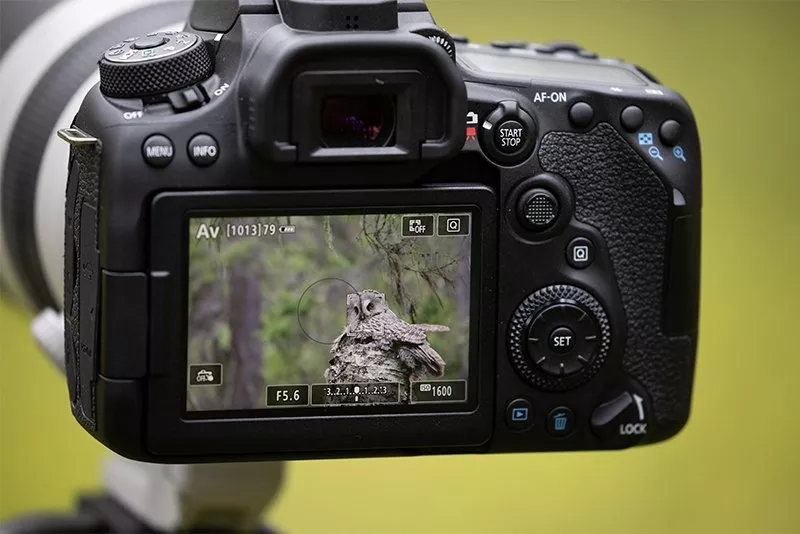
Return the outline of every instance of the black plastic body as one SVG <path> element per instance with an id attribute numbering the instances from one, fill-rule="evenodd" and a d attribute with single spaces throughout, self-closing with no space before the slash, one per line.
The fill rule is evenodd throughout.
<path id="1" fill-rule="evenodd" d="M 211 100 L 196 110 L 176 114 L 167 104 L 145 107 L 140 100 L 108 100 L 94 87 L 73 123 L 99 142 L 73 147 L 68 187 L 65 268 L 65 303 L 68 374 L 73 413 L 94 437 L 123 456 L 155 462 L 187 462 L 457 453 L 601 450 L 662 441 L 677 433 L 689 418 L 697 336 L 701 194 L 699 136 L 690 108 L 678 94 L 622 62 L 613 63 L 641 81 L 629 86 L 492 75 L 448 62 L 448 55 L 413 30 L 435 24 L 421 2 L 397 3 L 396 28 L 379 32 L 331 30 L 316 18 L 293 11 L 293 25 L 311 25 L 313 31 L 291 29 L 271 2 L 198 1 L 187 29 L 203 36 L 214 49 L 216 72 L 204 86 Z M 264 205 L 303 209 L 325 206 L 340 209 L 385 205 L 396 207 L 469 205 L 480 213 L 480 267 L 472 295 L 480 301 L 480 336 L 475 342 L 477 405 L 467 411 L 304 417 L 197 420 L 183 417 L 178 392 L 185 390 L 186 327 L 182 222 L 187 210 L 249 209 Z M 352 154 L 319 161 L 297 142 L 307 131 L 291 131 L 292 98 L 286 73 L 318 70 L 339 53 L 340 68 L 366 72 L 388 68 L 423 73 L 434 114 L 415 111 L 420 132 L 412 154 Z M 521 378 L 510 362 L 507 345 L 509 321 L 519 305 L 536 290 L 561 283 L 586 290 L 604 306 L 613 336 L 601 371 L 581 386 L 563 391 L 542 391 Z M 534 150 L 520 161 L 495 163 L 463 124 L 467 112 L 484 119 L 506 101 L 514 101 L 536 122 Z M 589 425 L 594 410 L 623 391 L 640 396 L 646 413 L 647 434 L 632 441 L 600 438 Z M 680 121 L 686 161 L 679 161 L 662 146 L 663 160 L 654 159 L 620 123 L 621 110 L 635 104 L 645 112 L 642 130 L 656 133 L 663 120 Z M 556 226 L 539 234 L 522 227 L 517 218 L 518 197 L 534 187 L 546 187 L 564 208 Z M 166 135 L 175 145 L 175 160 L 162 170 L 148 166 L 140 154 L 143 141 L 153 134 Z M 220 144 L 218 161 L 208 167 L 193 166 L 184 147 L 197 133 L 209 134 Z M 595 244 L 593 263 L 583 270 L 571 267 L 564 254 L 574 237 L 588 237 Z M 547 432 L 547 414 L 563 405 L 575 413 L 574 431 L 564 438 Z M 527 399 L 532 407 L 531 426 L 520 431 L 507 424 L 506 405 L 515 399 Z M 575 102 L 590 103 L 595 115 L 587 127 L 575 128 L 568 115 Z M 541 95 L 566 94 L 565 101 L 542 101 Z M 386 16 L 388 1 L 372 7 Z M 592 62 L 579 57 L 561 61 Z"/>

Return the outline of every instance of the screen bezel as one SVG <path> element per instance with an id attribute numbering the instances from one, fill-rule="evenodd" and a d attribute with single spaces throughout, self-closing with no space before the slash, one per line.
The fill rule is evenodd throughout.
<path id="1" fill-rule="evenodd" d="M 252 191 L 161 193 L 154 198 L 151 209 L 150 241 L 150 348 L 147 386 L 148 448 L 155 454 L 174 454 L 190 448 L 198 453 L 225 452 L 236 454 L 364 448 L 479 445 L 490 438 L 494 397 L 494 348 L 496 321 L 493 298 L 496 275 L 496 200 L 492 190 L 479 186 L 448 186 L 409 190 L 274 192 Z M 472 216 L 472 284 L 468 397 L 465 403 L 395 405 L 376 407 L 353 407 L 349 406 L 272 408 L 206 412 L 186 410 L 187 383 L 188 221 L 190 217 L 225 214 L 236 217 L 277 213 L 390 212 L 470 212 Z"/>

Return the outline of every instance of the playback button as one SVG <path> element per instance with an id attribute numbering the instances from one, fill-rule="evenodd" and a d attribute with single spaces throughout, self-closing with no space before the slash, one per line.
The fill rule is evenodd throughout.
<path id="1" fill-rule="evenodd" d="M 507 405 L 506 412 L 506 424 L 510 429 L 519 431 L 528 429 L 533 426 L 534 416 L 532 404 L 526 398 L 518 398 L 513 400 Z"/>

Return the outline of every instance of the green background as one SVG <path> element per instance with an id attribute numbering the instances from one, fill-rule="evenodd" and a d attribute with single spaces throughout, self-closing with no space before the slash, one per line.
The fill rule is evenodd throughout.
<path id="1" fill-rule="evenodd" d="M 643 65 L 685 96 L 695 112 L 703 141 L 704 209 L 701 330 L 693 411 L 689 426 L 676 438 L 664 444 L 623 452 L 325 461 L 290 464 L 286 487 L 269 516 L 277 526 L 293 532 L 800 532 L 800 359 L 797 304 L 800 226 L 796 209 L 800 188 L 797 170 L 800 66 L 800 2 L 732 1 L 494 1 L 432 0 L 430 4 L 440 25 L 478 41 L 519 38 L 538 41 L 569 37 L 602 54 L 616 56 Z M 0 321 L 0 518 L 44 508 L 67 509 L 76 491 L 98 487 L 103 448 L 82 431 L 69 414 L 64 381 L 36 350 L 28 336 L 28 317 L 4 304 Z"/>

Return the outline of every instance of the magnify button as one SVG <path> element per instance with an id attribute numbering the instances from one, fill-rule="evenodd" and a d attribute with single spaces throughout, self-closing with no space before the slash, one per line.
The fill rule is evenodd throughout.
<path id="1" fill-rule="evenodd" d="M 655 146 L 651 146 L 648 151 L 651 157 L 658 159 L 663 161 L 663 158 L 660 153 L 659 149 Z"/>
<path id="2" fill-rule="evenodd" d="M 684 150 L 679 146 L 677 146 L 673 148 L 673 154 L 676 158 L 685 162 L 687 161 L 684 154 Z"/>

